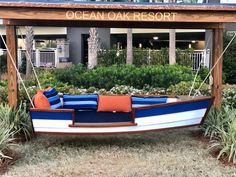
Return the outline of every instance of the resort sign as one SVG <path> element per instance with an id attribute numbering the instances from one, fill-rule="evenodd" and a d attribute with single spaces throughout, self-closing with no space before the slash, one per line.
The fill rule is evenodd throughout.
<path id="1" fill-rule="evenodd" d="M 87 20 L 106 21 L 168 21 L 175 21 L 177 13 L 171 12 L 130 12 L 122 11 L 124 12 L 118 11 L 67 11 L 66 14 L 66 18 L 69 20 Z"/>

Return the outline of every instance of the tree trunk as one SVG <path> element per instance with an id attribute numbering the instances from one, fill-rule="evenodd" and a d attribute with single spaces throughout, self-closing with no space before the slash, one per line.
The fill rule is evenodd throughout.
<path id="1" fill-rule="evenodd" d="M 175 64 L 176 62 L 176 33 L 175 29 L 170 29 L 169 32 L 169 64 Z M 175 0 L 169 0 L 169 3 L 174 3 L 177 1 Z"/>
<path id="2" fill-rule="evenodd" d="M 176 36 L 175 29 L 170 29 L 169 32 L 169 64 L 175 64 L 176 62 Z"/>
<path id="3" fill-rule="evenodd" d="M 34 34 L 33 27 L 31 26 L 27 26 L 25 27 L 26 33 L 26 75 L 28 75 L 28 76 L 32 74 L 32 67 L 31 63 L 33 58 L 33 46 Z"/>
<path id="4" fill-rule="evenodd" d="M 88 69 L 91 69 L 98 65 L 97 59 L 97 56 L 99 48 L 99 42 L 97 28 L 90 28 L 89 32 L 90 36 L 88 39 Z"/>
<path id="5" fill-rule="evenodd" d="M 128 28 L 127 31 L 127 55 L 126 64 L 133 64 L 133 41 L 132 32 L 132 28 Z"/>

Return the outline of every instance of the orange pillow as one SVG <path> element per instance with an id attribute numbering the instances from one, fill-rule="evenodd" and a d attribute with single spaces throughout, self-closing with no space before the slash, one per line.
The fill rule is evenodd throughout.
<path id="1" fill-rule="evenodd" d="M 100 112 L 131 112 L 132 110 L 131 100 L 131 96 L 101 96 L 99 95 L 98 103 L 98 107 L 97 111 Z"/>
<path id="2" fill-rule="evenodd" d="M 37 91 L 37 93 L 34 97 L 34 104 L 35 108 L 46 109 L 50 109 L 50 104 L 47 97 L 44 95 L 42 90 L 38 90 L 40 91 Z"/>

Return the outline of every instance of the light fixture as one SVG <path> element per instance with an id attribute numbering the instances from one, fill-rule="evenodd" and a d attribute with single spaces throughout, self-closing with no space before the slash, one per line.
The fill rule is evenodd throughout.
<path id="1" fill-rule="evenodd" d="M 154 40 L 158 40 L 158 36 L 154 36 L 153 39 Z"/>
<path id="2" fill-rule="evenodd" d="M 196 41 L 194 40 L 190 41 L 193 43 L 196 43 Z"/>

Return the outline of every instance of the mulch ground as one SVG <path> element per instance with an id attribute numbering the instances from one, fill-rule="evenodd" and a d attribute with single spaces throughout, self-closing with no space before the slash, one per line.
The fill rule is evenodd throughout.
<path id="1" fill-rule="evenodd" d="M 10 149 L 6 149 L 8 150 L 5 150 L 4 155 L 9 157 L 11 158 L 5 158 L 0 161 L 0 175 L 4 174 L 11 166 L 15 164 L 15 163 L 19 158 L 19 154 L 14 151 Z"/>

